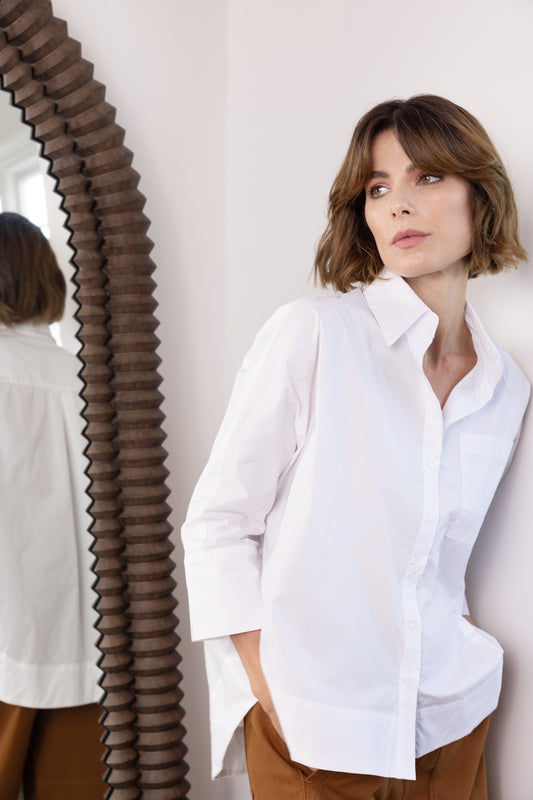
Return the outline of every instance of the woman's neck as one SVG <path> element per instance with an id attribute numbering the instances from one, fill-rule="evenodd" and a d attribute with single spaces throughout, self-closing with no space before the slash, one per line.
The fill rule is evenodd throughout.
<path id="1" fill-rule="evenodd" d="M 452 390 L 475 366 L 477 358 L 471 335 L 465 323 L 464 314 L 468 276 L 464 268 L 456 270 L 451 270 L 406 280 L 413 290 L 438 317 L 439 321 L 434 338 L 424 356 L 423 369 L 442 408 L 444 406 Z"/>
<path id="2" fill-rule="evenodd" d="M 464 320 L 464 314 L 468 276 L 463 265 L 457 265 L 456 269 L 451 267 L 444 271 L 424 276 L 406 279 L 407 283 L 431 310 L 438 316 L 439 322 L 433 341 L 428 350 L 431 360 L 437 362 L 453 354 L 457 356 L 470 356 L 474 353 L 472 341 L 470 334 Z"/>

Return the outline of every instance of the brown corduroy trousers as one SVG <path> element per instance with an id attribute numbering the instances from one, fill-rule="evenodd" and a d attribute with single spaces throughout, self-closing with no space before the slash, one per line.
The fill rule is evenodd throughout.
<path id="1" fill-rule="evenodd" d="M 16 800 L 22 784 L 25 800 L 102 800 L 106 790 L 103 780 L 105 766 L 102 759 L 106 748 L 99 742 L 103 732 L 98 722 L 102 709 L 96 704 L 67 708 L 40 710 L 0 703 L 0 800 Z"/>
<path id="2" fill-rule="evenodd" d="M 248 770 L 253 800 L 487 800 L 487 791 L 483 750 L 489 723 L 488 718 L 466 737 L 418 758 L 416 762 L 416 780 L 413 781 L 312 769 L 292 761 L 285 743 L 276 731 L 260 705 L 256 704 L 245 717 L 244 729 Z"/>

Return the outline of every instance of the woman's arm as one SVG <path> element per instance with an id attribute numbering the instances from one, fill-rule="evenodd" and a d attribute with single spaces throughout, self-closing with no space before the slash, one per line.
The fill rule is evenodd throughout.
<path id="1" fill-rule="evenodd" d="M 318 344 L 318 320 L 312 305 L 302 301 L 281 307 L 258 334 L 239 371 L 230 402 L 207 464 L 194 491 L 182 531 L 193 641 L 261 629 L 263 624 L 261 580 L 262 564 L 262 541 L 268 515 L 275 501 L 280 476 L 296 457 L 307 433 Z"/>
<path id="2" fill-rule="evenodd" d="M 278 734 L 284 739 L 282 730 L 260 662 L 260 630 L 255 630 L 232 635 L 231 639 L 240 657 L 249 679 L 251 690 L 261 706 L 270 719 Z"/>

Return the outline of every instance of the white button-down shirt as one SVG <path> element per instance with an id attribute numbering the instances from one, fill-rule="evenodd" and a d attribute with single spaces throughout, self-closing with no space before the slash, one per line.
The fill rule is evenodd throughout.
<path id="1" fill-rule="evenodd" d="M 91 588 L 94 578 L 89 567 L 94 559 L 89 550 L 93 539 L 88 532 L 91 517 L 85 512 L 90 500 L 85 493 L 87 460 L 83 454 L 86 443 L 82 433 L 79 363 L 74 356 L 56 345 L 46 325 L 23 324 L 8 328 L 0 325 L 0 700 L 9 704 L 37 708 L 75 706 L 97 701 L 103 693 L 97 682 L 100 676 L 94 624 L 97 616 L 92 607 L 96 597 Z"/>
<path id="2" fill-rule="evenodd" d="M 478 356 L 474 369 L 452 390 L 443 410 L 423 371 L 422 358 L 434 336 L 439 319 L 403 281 L 385 269 L 382 280 L 343 295 L 310 298 L 282 306 L 264 326 L 244 362 L 212 454 L 195 491 L 183 530 L 193 638 L 205 640 L 211 703 L 213 776 L 243 771 L 242 718 L 256 700 L 229 634 L 262 628 L 260 659 L 292 758 L 311 767 L 411 779 L 415 778 L 415 757 L 466 735 L 496 707 L 501 683 L 502 651 L 496 640 L 464 620 L 464 576 L 471 549 L 513 449 L 529 397 L 529 383 L 513 360 L 489 339 L 468 303 L 464 314 Z"/>

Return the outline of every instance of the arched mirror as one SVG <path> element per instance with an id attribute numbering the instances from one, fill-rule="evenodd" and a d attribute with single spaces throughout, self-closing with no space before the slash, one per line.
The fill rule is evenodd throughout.
<path id="1" fill-rule="evenodd" d="M 98 619 L 104 738 L 106 753 L 108 796 L 121 800 L 145 797 L 162 800 L 185 797 L 188 789 L 181 717 L 174 589 L 169 533 L 164 442 L 161 423 L 155 308 L 150 252 L 152 245 L 146 234 L 149 223 L 143 213 L 144 199 L 137 189 L 138 177 L 132 167 L 132 154 L 124 145 L 124 132 L 115 122 L 115 109 L 104 101 L 105 87 L 93 79 L 93 66 L 82 58 L 80 45 L 68 37 L 66 23 L 54 17 L 50 0 L 2 0 L 0 7 L 0 74 L 3 85 L 38 143 L 65 213 L 75 275 L 75 323 L 64 337 L 79 349 L 89 476 Z"/>

